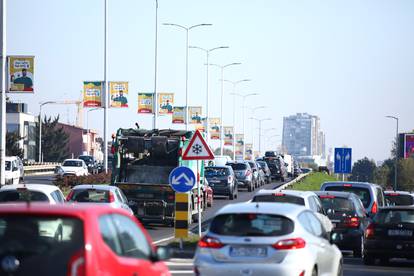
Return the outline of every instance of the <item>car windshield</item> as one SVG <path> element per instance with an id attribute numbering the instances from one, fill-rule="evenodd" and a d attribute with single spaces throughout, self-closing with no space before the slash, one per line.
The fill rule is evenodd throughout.
<path id="1" fill-rule="evenodd" d="M 63 162 L 62 166 L 67 167 L 82 167 L 82 162 L 80 161 L 70 160 L 66 160 L 68 161 L 64 161 L 64 164 Z"/>
<path id="2" fill-rule="evenodd" d="M 228 170 L 225 168 L 219 168 L 209 167 L 205 169 L 205 174 L 207 177 L 220 176 L 224 176 L 229 175 Z"/>
<path id="3" fill-rule="evenodd" d="M 327 191 L 337 191 L 348 192 L 356 194 L 359 197 L 363 204 L 365 208 L 369 208 L 371 201 L 371 196 L 369 190 L 370 189 L 365 188 L 345 185 L 340 185 L 338 186 L 329 186 L 324 189 Z"/>
<path id="4" fill-rule="evenodd" d="M 390 193 L 392 194 L 385 194 L 385 197 L 389 202 L 391 206 L 399 206 L 410 205 L 414 205 L 414 200 L 413 196 L 406 194 L 402 194 L 394 193 L 396 194 Z"/>
<path id="5" fill-rule="evenodd" d="M 303 198 L 296 196 L 288 195 L 281 193 L 280 194 L 276 193 L 277 194 L 259 195 L 254 196 L 253 200 L 251 201 L 256 202 L 273 202 L 286 203 L 290 203 L 304 206 L 305 202 Z"/>
<path id="6" fill-rule="evenodd" d="M 70 201 L 79 202 L 100 203 L 109 203 L 110 200 L 109 191 L 104 190 L 90 189 L 74 189 L 73 192 L 68 200 Z"/>
<path id="7" fill-rule="evenodd" d="M 11 215 L 0 215 L 0 256 L 16 256 L 18 260 L 17 270 L 12 273 L 5 273 L 5 266 L 0 267 L 0 275 L 34 275 L 34 270 L 36 275 L 50 276 L 61 275 L 69 275 L 68 267 L 74 256 L 84 247 L 84 241 L 83 224 L 79 219 L 62 216 L 58 216 L 44 215 L 34 216 L 22 214 L 15 214 Z"/>
<path id="8" fill-rule="evenodd" d="M 90 156 L 79 156 L 79 159 L 83 160 L 86 164 L 94 163 L 93 162 L 93 158 Z"/>
<path id="9" fill-rule="evenodd" d="M 10 171 L 11 169 L 11 162 L 9 161 L 5 161 L 5 169 L 6 171 Z"/>
<path id="10" fill-rule="evenodd" d="M 323 207 L 325 211 L 332 210 L 336 212 L 334 213 L 345 213 L 343 214 L 355 213 L 355 211 L 351 200 L 345 198 L 330 196 L 319 196 Z"/>
<path id="11" fill-rule="evenodd" d="M 262 161 L 258 161 L 258 164 L 263 168 L 267 167 L 266 166 L 266 162 Z"/>
<path id="12" fill-rule="evenodd" d="M 384 210 L 380 210 L 378 214 L 374 217 L 374 221 L 375 223 L 384 224 L 392 224 L 407 223 L 414 224 L 414 210 L 398 210 L 382 209 Z"/>
<path id="13" fill-rule="evenodd" d="M 233 169 L 234 170 L 245 170 L 247 169 L 247 165 L 242 163 L 232 163 L 234 164 L 230 164 L 230 165 Z"/>
<path id="14" fill-rule="evenodd" d="M 283 216 L 268 214 L 257 214 L 240 213 L 236 214 L 224 214 L 216 216 L 211 223 L 210 232 L 220 235 L 231 236 L 270 236 L 279 236 L 291 233 L 294 229 L 294 223 L 289 219 Z"/>
<path id="15" fill-rule="evenodd" d="M 256 168 L 256 164 L 253 162 L 249 162 L 250 167 L 252 168 Z"/>
<path id="16" fill-rule="evenodd" d="M 34 202 L 49 202 L 49 199 L 46 194 L 36 191 L 31 191 L 26 189 L 22 189 L 20 190 L 10 190 L 0 191 L 0 202 L 4 203 L 5 202 L 23 202 L 27 201 Z"/>

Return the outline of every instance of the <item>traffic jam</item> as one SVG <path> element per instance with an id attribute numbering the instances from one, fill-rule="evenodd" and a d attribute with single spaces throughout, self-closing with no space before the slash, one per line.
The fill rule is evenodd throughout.
<path id="1" fill-rule="evenodd" d="M 288 189 L 289 183 L 308 174 L 311 168 L 300 168 L 293 158 L 269 150 L 256 160 L 233 160 L 228 156 L 214 156 L 200 131 L 167 130 L 119 129 L 112 139 L 112 184 L 74 185 L 66 195 L 57 186 L 41 184 L 9 184 L 0 188 L 0 275 L 176 275 L 167 264 L 175 252 L 168 244 L 156 246 L 149 233 L 154 224 L 174 231 L 174 237 L 181 242 L 190 235 L 197 237 L 197 245 L 191 260 L 191 274 L 198 275 L 324 275 L 344 275 L 344 255 L 361 259 L 366 266 L 388 265 L 394 258 L 410 260 L 414 258 L 414 195 L 407 192 L 385 191 L 379 185 L 363 182 L 335 181 L 322 183 L 319 191 L 301 191 Z M 56 175 L 61 177 L 63 171 L 81 175 L 87 167 L 81 159 L 65 160 Z M 203 226 L 204 214 L 219 201 L 222 205 Z M 245 194 L 249 200 L 232 203 Z M 74 171 L 69 167 L 82 168 Z"/>

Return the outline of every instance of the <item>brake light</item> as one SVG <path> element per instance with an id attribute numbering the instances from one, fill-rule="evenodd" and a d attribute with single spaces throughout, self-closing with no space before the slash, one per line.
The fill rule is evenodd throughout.
<path id="1" fill-rule="evenodd" d="M 167 199 L 170 200 L 174 200 L 175 198 L 174 194 L 171 194 L 167 196 Z"/>
<path id="2" fill-rule="evenodd" d="M 335 196 L 329 195 L 321 195 L 318 197 L 322 199 L 326 198 L 331 199 L 335 198 Z"/>
<path id="3" fill-rule="evenodd" d="M 372 214 L 376 214 L 378 211 L 378 207 L 376 202 L 374 200 L 373 206 L 372 204 L 371 212 Z"/>
<path id="4" fill-rule="evenodd" d="M 72 197 L 74 193 L 74 190 L 70 191 L 70 192 L 67 197 L 66 200 L 66 201 L 70 201 L 70 200 Z"/>
<path id="5" fill-rule="evenodd" d="M 374 224 L 369 224 L 365 231 L 365 237 L 368 239 L 373 238 L 375 231 L 375 229 Z"/>
<path id="6" fill-rule="evenodd" d="M 393 196 L 399 196 L 399 194 L 397 193 L 389 193 L 386 195 Z"/>
<path id="7" fill-rule="evenodd" d="M 205 236 L 198 242 L 198 246 L 201 248 L 211 248 L 218 249 L 223 247 L 224 245 L 218 239 L 207 236 Z"/>
<path id="8" fill-rule="evenodd" d="M 343 184 L 344 187 L 352 187 L 352 184 Z"/>
<path id="9" fill-rule="evenodd" d="M 71 257 L 69 261 L 68 268 L 68 276 L 82 276 L 86 275 L 85 255 L 83 250 L 80 250 Z"/>
<path id="10" fill-rule="evenodd" d="M 359 227 L 360 223 L 360 221 L 358 217 L 349 217 L 345 219 L 344 223 L 346 227 L 355 228 Z"/>
<path id="11" fill-rule="evenodd" d="M 274 196 L 285 196 L 285 194 L 283 193 L 275 193 Z"/>
<path id="12" fill-rule="evenodd" d="M 306 244 L 305 240 L 304 240 L 301 238 L 295 238 L 291 239 L 288 239 L 279 241 L 271 246 L 275 249 L 282 250 L 288 250 L 304 248 Z"/>
<path id="13" fill-rule="evenodd" d="M 115 202 L 115 197 L 113 193 L 111 192 L 109 192 L 109 201 L 110 203 Z"/>

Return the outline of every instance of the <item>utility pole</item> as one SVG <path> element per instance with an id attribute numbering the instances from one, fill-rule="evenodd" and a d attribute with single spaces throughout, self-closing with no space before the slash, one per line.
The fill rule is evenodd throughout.
<path id="1" fill-rule="evenodd" d="M 108 149 L 107 151 L 108 145 L 108 111 L 109 105 L 108 107 L 109 98 L 107 88 L 107 30 L 108 24 L 107 20 L 108 14 L 108 0 L 104 0 L 104 58 L 104 82 L 103 87 L 104 97 L 104 104 L 103 102 L 104 108 L 104 150 L 103 148 L 104 154 L 104 169 L 106 174 L 108 171 Z"/>
<path id="2" fill-rule="evenodd" d="M 1 75 L 0 79 L 1 95 L 1 106 L 0 139 L 0 184 L 1 186 L 5 185 L 5 166 L 6 144 L 6 83 L 6 29 L 6 0 L 0 0 L 0 15 L 1 17 L 0 22 L 1 26 L 0 36 L 1 42 L 0 40 L 1 64 Z"/>

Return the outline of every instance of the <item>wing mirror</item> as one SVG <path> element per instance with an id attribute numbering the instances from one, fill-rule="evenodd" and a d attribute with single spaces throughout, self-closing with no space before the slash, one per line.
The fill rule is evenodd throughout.
<path id="1" fill-rule="evenodd" d="M 172 254 L 171 253 L 172 250 L 169 248 L 165 246 L 160 246 L 158 247 L 157 247 L 156 251 L 153 256 L 152 261 L 155 262 L 167 260 L 171 257 Z"/>

